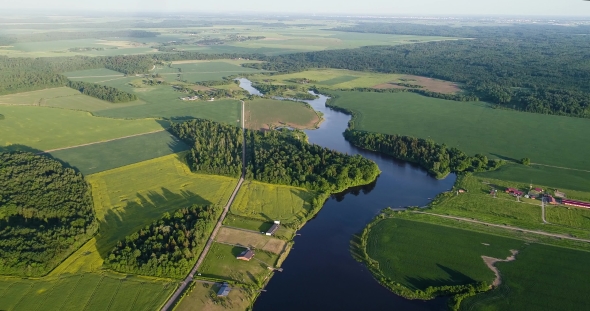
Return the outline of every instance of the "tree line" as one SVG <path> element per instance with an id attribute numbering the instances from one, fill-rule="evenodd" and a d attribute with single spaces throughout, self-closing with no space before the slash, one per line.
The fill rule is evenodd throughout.
<path id="1" fill-rule="evenodd" d="M 307 136 L 301 131 L 284 129 L 265 132 L 246 130 L 246 178 L 269 183 L 280 184 L 302 187 L 316 191 L 333 193 L 350 187 L 369 183 L 375 179 L 379 173 L 379 169 L 375 163 L 359 155 L 351 156 L 326 148 L 316 145 L 307 143 Z M 192 147 L 188 157 L 188 162 L 193 170 L 213 174 L 219 174 L 237 177 L 241 174 L 241 155 L 243 139 L 241 130 L 236 127 L 205 120 L 196 119 L 181 123 L 174 124 L 170 127 L 173 133 Z"/>
<path id="2" fill-rule="evenodd" d="M 138 99 L 136 95 L 127 92 L 121 91 L 113 87 L 80 81 L 69 81 L 67 85 L 69 87 L 75 89 L 79 91 L 83 94 L 114 103 L 120 103 L 134 101 Z"/>
<path id="3" fill-rule="evenodd" d="M 40 276 L 46 274 L 95 233 L 98 227 L 94 212 L 90 188 L 83 176 L 72 169 L 63 167 L 61 163 L 48 157 L 22 152 L 2 152 L 0 156 L 0 237 L 0 273 L 9 275 Z"/>
<path id="4" fill-rule="evenodd" d="M 204 246 L 221 210 L 213 206 L 194 206 L 176 210 L 173 214 L 165 213 L 161 219 L 155 221 L 117 243 L 105 260 L 105 266 L 120 272 L 155 276 L 160 277 L 184 278 L 197 260 L 200 252 Z"/>

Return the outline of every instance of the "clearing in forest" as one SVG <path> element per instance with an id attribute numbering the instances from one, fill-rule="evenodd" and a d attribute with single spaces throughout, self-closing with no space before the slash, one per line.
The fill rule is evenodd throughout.
<path id="1" fill-rule="evenodd" d="M 246 116 L 246 124 L 248 128 L 258 130 L 265 130 L 283 126 L 300 129 L 313 129 L 317 127 L 321 119 L 315 111 L 305 103 L 290 101 L 285 101 L 270 99 L 256 99 L 245 102 Z"/>

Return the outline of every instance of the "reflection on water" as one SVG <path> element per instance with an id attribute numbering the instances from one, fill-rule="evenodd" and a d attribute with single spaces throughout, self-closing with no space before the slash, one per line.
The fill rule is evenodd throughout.
<path id="1" fill-rule="evenodd" d="M 267 292 L 261 293 L 254 306 L 254 311 L 276 310 L 446 310 L 446 299 L 442 298 L 426 301 L 417 301 L 407 300 L 392 293 L 377 282 L 363 264 L 355 261 L 350 254 L 349 247 L 352 236 L 358 233 L 385 207 L 419 206 L 427 204 L 429 200 L 439 193 L 450 189 L 455 181 L 456 176 L 451 174 L 445 180 L 438 180 L 428 175 L 426 171 L 414 165 L 395 160 L 390 157 L 356 148 L 347 142 L 342 134 L 347 127 L 350 116 L 325 107 L 326 96 L 320 95 L 318 99 L 307 101 L 315 110 L 322 112 L 325 120 L 318 129 L 306 131 L 310 142 L 319 145 L 352 155 L 360 154 L 376 162 L 382 172 L 376 181 L 366 186 L 355 187 L 331 196 L 318 214 L 298 232 L 302 235 L 295 237 L 295 246 L 283 264 L 284 271 L 275 274 L 266 288 Z M 240 79 L 240 86 L 249 91 L 253 88 L 247 79 Z"/>

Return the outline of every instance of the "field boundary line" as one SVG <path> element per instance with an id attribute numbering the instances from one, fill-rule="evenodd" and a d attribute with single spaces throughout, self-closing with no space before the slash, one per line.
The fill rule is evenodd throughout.
<path id="1" fill-rule="evenodd" d="M 416 211 L 412 211 L 413 213 L 424 214 L 444 218 L 474 223 L 511 230 L 515 231 L 519 231 L 552 237 L 570 240 L 590 243 L 590 240 L 572 237 L 560 234 L 549 233 L 541 231 L 525 229 L 517 227 L 496 224 L 460 217 L 444 215 L 424 212 Z"/>
<path id="2" fill-rule="evenodd" d="M 562 169 L 566 170 L 570 170 L 583 172 L 590 173 L 590 170 L 577 169 L 573 168 L 563 167 L 550 165 L 537 163 L 530 163 L 530 165 L 544 166 L 547 167 Z"/>
<path id="3" fill-rule="evenodd" d="M 38 153 L 38 155 L 52 152 L 70 149 L 87 146 L 92 145 L 109 142 L 128 138 L 140 136 L 150 134 L 166 131 L 166 129 L 162 129 L 160 130 L 159 130 L 148 132 L 137 134 L 130 135 L 122 137 L 106 140 L 89 143 L 78 145 L 60 148 L 48 150 Z"/>

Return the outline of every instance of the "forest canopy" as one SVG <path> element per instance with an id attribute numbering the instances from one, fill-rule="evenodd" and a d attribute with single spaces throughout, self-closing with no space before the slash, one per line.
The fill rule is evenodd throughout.
<path id="1" fill-rule="evenodd" d="M 72 169 L 63 167 L 61 163 L 48 157 L 22 152 L 2 152 L 0 158 L 0 273 L 11 275 L 40 276 L 47 273 L 78 247 L 88 240 L 96 231 L 98 226 L 94 212 L 90 189 L 83 176 Z"/>
<path id="2" fill-rule="evenodd" d="M 96 98 L 114 103 L 120 103 L 134 101 L 138 99 L 136 95 L 122 91 L 112 87 L 100 85 L 98 84 L 79 81 L 68 81 L 68 87 L 75 89 L 86 95 L 91 96 Z"/>

